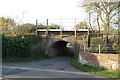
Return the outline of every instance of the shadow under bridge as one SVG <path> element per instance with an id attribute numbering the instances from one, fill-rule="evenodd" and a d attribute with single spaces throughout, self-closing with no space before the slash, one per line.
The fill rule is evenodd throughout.
<path id="1" fill-rule="evenodd" d="M 66 41 L 60 40 L 61 41 L 57 41 L 51 44 L 48 49 L 47 54 L 50 56 L 74 56 L 74 47 L 72 43 L 71 45 L 71 43 Z"/>

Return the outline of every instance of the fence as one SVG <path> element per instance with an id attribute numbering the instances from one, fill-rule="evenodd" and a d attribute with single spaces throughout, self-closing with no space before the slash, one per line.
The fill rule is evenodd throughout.
<path id="1" fill-rule="evenodd" d="M 80 23 L 81 22 L 86 22 L 85 19 L 79 18 L 62 18 L 60 19 L 42 19 L 36 20 L 36 25 L 39 26 L 37 25 L 42 25 L 47 27 L 51 25 L 59 25 L 61 29 L 62 28 L 67 28 L 68 29 L 72 27 L 73 29 L 75 25 Z"/>
<path id="2" fill-rule="evenodd" d="M 98 54 L 103 53 L 105 54 L 110 53 L 114 54 L 119 53 L 120 48 L 119 50 L 120 47 L 119 46 L 120 35 L 110 34 L 104 35 L 106 34 L 96 34 L 93 33 L 89 34 L 89 39 L 88 36 L 84 36 L 83 39 L 83 43 L 80 43 L 80 51 L 82 51 L 92 53 L 100 53 Z"/>

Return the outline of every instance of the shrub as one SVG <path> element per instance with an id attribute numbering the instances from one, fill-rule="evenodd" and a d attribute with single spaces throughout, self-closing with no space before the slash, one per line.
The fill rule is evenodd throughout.
<path id="1" fill-rule="evenodd" d="M 99 49 L 99 45 L 100 43 L 100 47 L 101 51 L 106 51 L 111 48 L 111 46 L 107 46 L 106 42 L 104 41 L 106 40 L 100 37 L 94 37 L 92 38 L 91 39 L 91 44 L 89 49 L 92 51 L 98 51 Z"/>
<path id="2" fill-rule="evenodd" d="M 88 26 L 86 23 L 87 22 L 80 22 L 80 23 L 75 25 L 76 29 L 88 29 L 87 25 Z"/>
<path id="3" fill-rule="evenodd" d="M 113 50 L 117 51 L 115 52 L 118 53 L 120 52 L 120 46 L 119 39 L 120 41 L 119 37 L 118 40 L 114 39 L 115 40 L 112 45 Z"/>
<path id="4" fill-rule="evenodd" d="M 60 29 L 60 26 L 55 24 L 53 24 L 49 26 L 48 25 L 48 29 Z"/>
<path id="5" fill-rule="evenodd" d="M 39 29 L 47 29 L 47 26 L 45 26 L 41 24 L 36 27 Z"/>
<path id="6" fill-rule="evenodd" d="M 98 37 L 93 37 L 92 39 L 91 37 L 91 41 L 90 50 L 93 51 L 98 51 L 99 47 L 98 49 L 99 44 L 102 44 L 103 42 L 102 38 Z"/>
<path id="7" fill-rule="evenodd" d="M 120 50 L 119 40 L 118 37 L 109 37 L 108 40 L 107 44 L 106 42 L 106 37 L 102 38 L 103 37 L 93 37 L 92 39 L 91 37 L 91 41 L 90 45 L 91 43 L 89 50 L 92 51 L 98 51 L 99 49 L 98 45 L 99 47 L 99 43 L 100 45 L 101 53 L 103 51 L 104 52 L 105 51 L 114 53 L 118 53 Z"/>
<path id="8" fill-rule="evenodd" d="M 25 35 L 19 35 L 15 37 L 11 36 L 4 36 L 3 34 L 2 39 L 2 54 L 3 52 L 2 56 L 5 57 L 29 57 L 30 56 L 29 52 L 30 54 L 30 45 L 32 44 L 32 40 L 33 38 L 29 36 Z"/>

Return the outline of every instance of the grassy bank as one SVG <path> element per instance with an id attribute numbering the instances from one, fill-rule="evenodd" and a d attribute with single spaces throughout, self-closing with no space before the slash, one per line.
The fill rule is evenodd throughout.
<path id="1" fill-rule="evenodd" d="M 5 63 L 13 63 L 24 62 L 37 61 L 38 60 L 49 59 L 50 57 L 44 54 L 41 54 L 41 55 L 30 57 L 23 58 L 15 57 L 3 58 L 2 57 L 2 62 Z"/>
<path id="2" fill-rule="evenodd" d="M 100 69 L 90 66 L 86 65 L 82 65 L 77 62 L 77 58 L 73 58 L 71 62 L 71 65 L 77 69 L 84 72 L 88 72 L 94 74 L 107 77 L 112 78 L 118 78 L 118 72 L 117 71 L 113 72 L 108 71 Z"/>

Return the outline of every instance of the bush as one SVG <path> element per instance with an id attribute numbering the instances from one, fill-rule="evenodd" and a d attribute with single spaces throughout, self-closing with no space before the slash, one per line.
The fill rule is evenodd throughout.
<path id="1" fill-rule="evenodd" d="M 49 25 L 48 28 L 49 29 L 60 29 L 60 26 L 55 24 L 51 24 L 53 25 Z M 41 24 L 36 27 L 39 29 L 47 29 L 47 26 Z"/>
<path id="2" fill-rule="evenodd" d="M 88 29 L 87 25 L 88 26 L 86 23 L 87 22 L 80 22 L 80 23 L 75 25 L 76 29 Z"/>
<path id="3" fill-rule="evenodd" d="M 91 44 L 89 50 L 91 51 L 95 51 L 95 52 L 99 50 L 99 43 L 100 45 L 101 53 L 103 51 L 104 52 L 105 51 L 114 53 L 118 53 L 120 49 L 120 45 L 117 43 L 119 43 L 118 38 L 110 37 L 109 36 L 107 44 L 106 42 L 106 37 L 102 38 L 103 37 L 95 37 L 91 38 Z"/>
<path id="4" fill-rule="evenodd" d="M 117 51 L 115 52 L 118 53 L 120 52 L 120 46 L 119 39 L 120 41 L 119 37 L 118 40 L 114 39 L 115 40 L 112 45 L 113 50 Z"/>
<path id="5" fill-rule="evenodd" d="M 91 44 L 89 49 L 92 51 L 99 51 L 99 45 L 100 43 L 100 47 L 101 51 L 107 51 L 112 50 L 112 46 L 108 46 L 106 43 L 105 38 L 99 37 L 94 37 L 92 38 L 91 39 Z"/>
<path id="6" fill-rule="evenodd" d="M 91 41 L 90 50 L 93 51 L 98 51 L 99 49 L 99 43 L 101 46 L 101 50 L 106 50 L 106 48 L 104 40 L 100 37 L 94 37 L 90 39 L 92 40 Z"/>
<path id="7" fill-rule="evenodd" d="M 47 26 L 45 26 L 41 24 L 36 27 L 39 29 L 47 29 Z"/>
<path id="8" fill-rule="evenodd" d="M 7 36 L 3 35 L 2 38 L 2 54 L 3 52 L 2 56 L 5 57 L 27 57 L 31 56 L 30 53 L 30 46 L 32 43 L 33 38 L 31 36 L 23 35 L 17 35 L 16 37 L 12 36 Z"/>
<path id="9" fill-rule="evenodd" d="M 60 26 L 55 24 L 53 24 L 49 26 L 48 25 L 48 29 L 60 29 Z"/>

